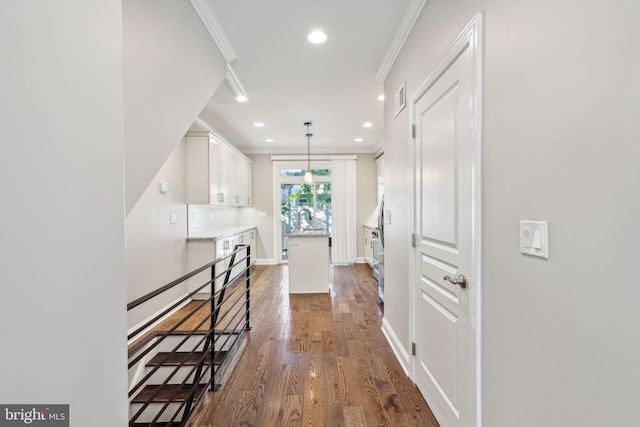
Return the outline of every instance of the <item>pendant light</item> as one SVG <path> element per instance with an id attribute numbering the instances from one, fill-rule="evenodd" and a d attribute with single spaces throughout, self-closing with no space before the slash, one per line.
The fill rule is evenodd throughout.
<path id="1" fill-rule="evenodd" d="M 313 135 L 311 134 L 309 129 L 313 122 L 305 122 L 304 124 L 307 128 L 307 134 L 306 132 L 307 142 L 307 169 L 304 175 L 303 179 L 304 183 L 309 185 L 313 184 L 314 178 L 313 180 L 313 175 L 310 169 L 310 139 Z"/>

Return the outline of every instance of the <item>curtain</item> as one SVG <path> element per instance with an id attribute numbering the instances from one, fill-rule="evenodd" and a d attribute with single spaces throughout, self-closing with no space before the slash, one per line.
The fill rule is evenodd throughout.
<path id="1" fill-rule="evenodd" d="M 332 190 L 332 198 L 331 202 L 332 208 L 332 262 L 344 264 L 356 262 L 357 252 L 356 179 L 356 160 L 331 160 Z"/>

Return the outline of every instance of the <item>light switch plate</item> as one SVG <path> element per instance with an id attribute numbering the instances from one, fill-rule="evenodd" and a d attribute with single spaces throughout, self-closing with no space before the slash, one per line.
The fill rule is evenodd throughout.
<path id="1" fill-rule="evenodd" d="M 549 258 L 548 221 L 538 221 L 522 220 L 520 223 L 520 252 L 524 254 L 540 257 L 547 259 Z"/>

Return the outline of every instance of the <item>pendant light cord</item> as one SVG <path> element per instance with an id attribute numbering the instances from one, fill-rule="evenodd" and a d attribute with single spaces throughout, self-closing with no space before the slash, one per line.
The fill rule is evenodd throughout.
<path id="1" fill-rule="evenodd" d="M 310 133 L 310 127 L 312 123 L 313 122 L 305 122 L 304 124 L 307 128 L 307 135 L 306 133 L 307 141 L 307 171 L 310 171 L 310 138 L 314 135 Z"/>

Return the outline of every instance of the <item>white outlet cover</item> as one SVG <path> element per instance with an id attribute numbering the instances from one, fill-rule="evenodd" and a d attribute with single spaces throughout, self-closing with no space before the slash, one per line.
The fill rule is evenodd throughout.
<path id="1" fill-rule="evenodd" d="M 549 259 L 548 221 L 540 221 L 522 220 L 520 223 L 520 252 L 524 254 Z"/>

